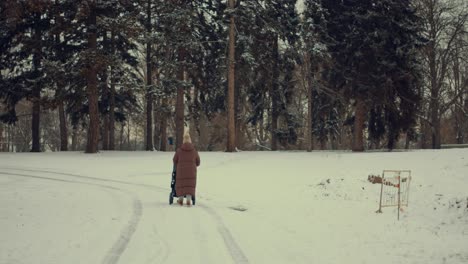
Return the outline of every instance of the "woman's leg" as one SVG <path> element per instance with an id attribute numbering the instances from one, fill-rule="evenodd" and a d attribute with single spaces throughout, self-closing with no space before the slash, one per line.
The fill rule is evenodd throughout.
<path id="1" fill-rule="evenodd" d="M 187 205 L 191 205 L 192 201 L 192 196 L 190 195 L 186 195 L 186 203 Z"/>

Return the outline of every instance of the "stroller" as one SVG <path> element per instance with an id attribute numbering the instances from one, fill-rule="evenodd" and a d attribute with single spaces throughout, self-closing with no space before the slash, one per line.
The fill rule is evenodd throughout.
<path id="1" fill-rule="evenodd" d="M 171 186 L 171 191 L 169 195 L 169 203 L 170 205 L 173 204 L 174 198 L 178 197 L 177 196 L 175 187 L 176 183 L 176 166 L 174 165 L 172 173 Z M 195 196 L 192 196 L 192 205 L 195 205 Z"/>

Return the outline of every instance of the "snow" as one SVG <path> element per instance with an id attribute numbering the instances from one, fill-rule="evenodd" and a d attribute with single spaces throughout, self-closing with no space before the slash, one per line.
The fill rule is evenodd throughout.
<path id="1" fill-rule="evenodd" d="M 0 153 L 0 263 L 185 263 L 288 263 L 468 263 L 468 149 L 448 149 L 390 152 L 355 153 L 326 151 L 304 152 L 202 152 L 197 187 L 197 205 L 190 208 L 168 203 L 172 153 L 156 152 L 104 152 L 94 155 L 75 152 L 59 153 Z M 404 207 L 398 222 L 396 207 L 383 208 L 383 214 L 377 214 L 380 186 L 367 181 L 368 174 L 381 175 L 383 169 L 412 170 L 412 178 L 408 207 Z"/>

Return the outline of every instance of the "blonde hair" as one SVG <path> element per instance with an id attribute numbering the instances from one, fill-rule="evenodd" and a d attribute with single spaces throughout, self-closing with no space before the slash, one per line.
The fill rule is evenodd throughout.
<path id="1" fill-rule="evenodd" d="M 183 137 L 183 143 L 192 143 L 190 133 L 189 135 L 189 131 L 186 131 Z"/>

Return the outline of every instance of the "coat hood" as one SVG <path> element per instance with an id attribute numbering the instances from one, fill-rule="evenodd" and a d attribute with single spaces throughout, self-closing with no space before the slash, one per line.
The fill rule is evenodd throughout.
<path id="1" fill-rule="evenodd" d="M 183 143 L 181 147 L 180 146 L 181 150 L 186 151 L 190 151 L 194 150 L 194 145 L 191 143 Z"/>

